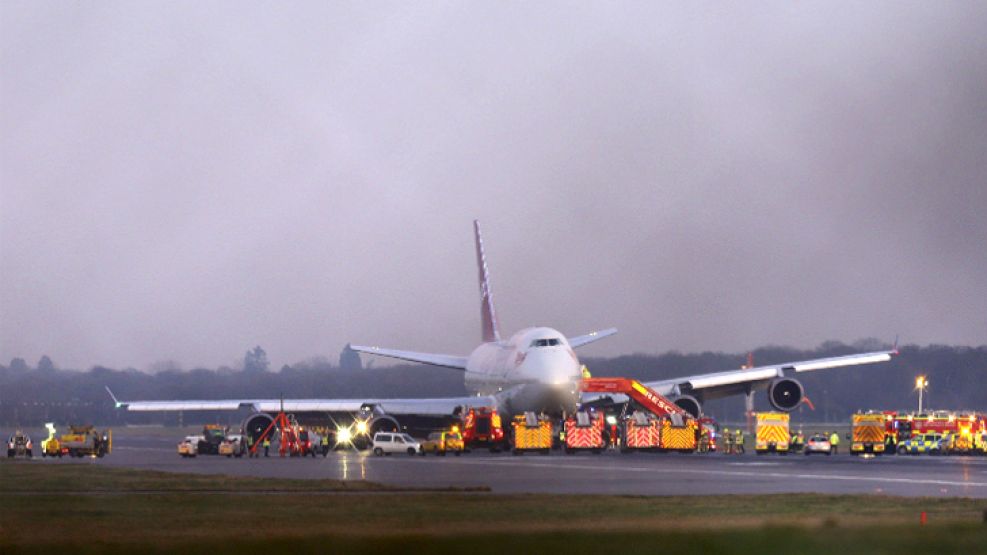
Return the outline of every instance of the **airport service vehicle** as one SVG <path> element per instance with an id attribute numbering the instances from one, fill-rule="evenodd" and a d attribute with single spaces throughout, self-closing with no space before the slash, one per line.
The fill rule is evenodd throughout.
<path id="1" fill-rule="evenodd" d="M 757 455 L 774 452 L 781 454 L 787 454 L 789 449 L 790 437 L 789 423 L 790 419 L 788 413 L 778 412 L 765 412 L 756 414 L 757 422 L 756 432 L 755 451 Z"/>
<path id="2" fill-rule="evenodd" d="M 321 454 L 321 438 L 314 430 L 298 427 L 296 433 L 298 446 L 297 447 L 297 456 L 310 456 L 314 457 L 318 454 Z"/>
<path id="3" fill-rule="evenodd" d="M 200 436 L 187 436 L 178 444 L 177 448 L 178 454 L 184 458 L 192 458 L 197 456 L 200 443 Z"/>
<path id="4" fill-rule="evenodd" d="M 463 423 L 463 439 L 466 452 L 479 447 L 488 447 L 491 452 L 497 452 L 502 448 L 507 450 L 501 416 L 496 409 L 484 407 L 476 407 L 468 410 Z"/>
<path id="5" fill-rule="evenodd" d="M 807 456 L 811 454 L 819 454 L 832 455 L 832 446 L 828 438 L 822 434 L 817 434 L 810 437 L 804 448 L 804 454 Z"/>
<path id="6" fill-rule="evenodd" d="M 14 434 L 9 437 L 7 444 L 7 458 L 22 457 L 32 458 L 33 454 L 33 445 L 29 436 L 18 429 Z"/>
<path id="7" fill-rule="evenodd" d="M 852 416 L 852 441 L 850 447 L 850 454 L 857 455 L 864 453 L 884 454 L 886 445 L 886 420 L 885 415 L 878 413 L 857 413 Z"/>
<path id="8" fill-rule="evenodd" d="M 659 450 L 667 452 L 672 451 L 687 453 L 694 452 L 697 448 L 698 425 L 695 419 L 678 414 L 671 414 L 666 417 L 661 418 L 660 444 Z"/>
<path id="9" fill-rule="evenodd" d="M 479 222 L 474 221 L 475 252 L 478 270 L 480 305 L 480 343 L 467 355 L 436 354 L 351 344 L 350 349 L 358 352 L 462 370 L 467 395 L 459 397 L 386 399 L 374 398 L 350 399 L 255 399 L 140 401 L 120 401 L 110 392 L 117 407 L 132 411 L 234 411 L 247 408 L 252 411 L 241 427 L 255 437 L 271 423 L 277 413 L 284 411 L 300 418 L 331 418 L 344 427 L 356 422 L 357 415 L 366 416 L 369 436 L 381 431 L 431 431 L 437 429 L 436 420 L 450 421 L 464 414 L 469 407 L 488 407 L 506 415 L 544 412 L 554 417 L 574 413 L 578 407 L 607 396 L 615 403 L 622 403 L 621 394 L 580 391 L 581 367 L 576 349 L 614 334 L 617 330 L 612 328 L 570 337 L 550 327 L 528 327 L 508 337 L 502 336 L 492 296 L 491 282 Z M 792 411 L 805 399 L 803 387 L 796 376 L 804 372 L 889 361 L 897 349 L 777 364 L 687 376 L 643 383 L 698 418 L 704 401 L 746 393 L 749 408 L 756 390 L 766 390 L 769 403 L 778 411 Z"/>
<path id="10" fill-rule="evenodd" d="M 237 434 L 226 436 L 219 445 L 218 454 L 222 456 L 239 458 L 242 457 L 246 449 L 244 436 Z"/>
<path id="11" fill-rule="evenodd" d="M 898 444 L 897 453 L 901 455 L 907 454 L 916 455 L 927 453 L 931 455 L 939 455 L 945 453 L 945 445 L 946 438 L 943 434 L 937 433 L 925 433 L 916 435 Z"/>
<path id="12" fill-rule="evenodd" d="M 393 453 L 406 453 L 409 455 L 414 455 L 420 451 L 421 447 L 420 443 L 409 435 L 401 433 L 381 433 L 374 434 L 372 445 L 372 451 L 375 455 L 380 456 L 389 455 Z"/>
<path id="13" fill-rule="evenodd" d="M 69 432 L 61 435 L 58 440 L 59 452 L 58 456 L 65 455 L 72 457 L 83 457 L 88 456 L 103 457 L 112 450 L 112 433 L 109 429 L 100 433 L 91 424 L 82 426 L 69 426 Z"/>
<path id="14" fill-rule="evenodd" d="M 574 416 L 567 418 L 564 424 L 565 430 L 565 438 L 564 449 L 567 454 L 571 454 L 581 451 L 588 451 L 599 455 L 606 446 L 603 436 L 603 432 L 605 419 L 603 413 L 599 411 L 581 411 L 576 412 Z"/>
<path id="15" fill-rule="evenodd" d="M 464 450 L 464 445 L 462 436 L 458 431 L 457 427 L 450 431 L 431 432 L 425 442 L 422 442 L 422 454 L 433 453 L 439 456 L 444 456 L 448 453 L 452 453 L 456 456 L 460 456 Z"/>
<path id="16" fill-rule="evenodd" d="M 220 425 L 211 425 L 207 424 L 203 428 L 202 436 L 200 437 L 197 452 L 198 454 L 207 455 L 216 455 L 220 454 L 220 446 L 223 442 L 226 436 L 227 428 Z"/>
<path id="17" fill-rule="evenodd" d="M 649 451 L 656 450 L 660 447 L 660 439 L 659 419 L 646 411 L 635 411 L 625 418 L 623 426 L 623 434 L 620 449 L 622 453 L 645 450 Z"/>
<path id="18" fill-rule="evenodd" d="M 547 456 L 550 452 L 553 442 L 553 428 L 552 421 L 545 416 L 539 416 L 532 412 L 527 412 L 522 415 L 516 415 L 512 423 L 512 454 L 521 455 L 526 452 L 537 452 Z"/>

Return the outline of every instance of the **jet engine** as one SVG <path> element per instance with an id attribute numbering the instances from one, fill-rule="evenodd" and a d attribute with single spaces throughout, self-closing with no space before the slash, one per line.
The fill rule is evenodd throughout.
<path id="1" fill-rule="evenodd" d="M 702 413 L 701 404 L 695 397 L 688 395 L 678 396 L 674 401 L 675 404 L 696 418 L 700 417 Z"/>
<path id="2" fill-rule="evenodd" d="M 264 413 L 253 413 L 246 418 L 242 424 L 243 433 L 252 437 L 255 442 L 274 420 L 271 415 Z"/>
<path id="3" fill-rule="evenodd" d="M 777 410 L 789 412 L 795 409 L 802 401 L 804 397 L 804 388 L 800 382 L 791 378 L 777 378 L 770 383 L 768 389 L 768 398 L 771 405 Z"/>
<path id="4" fill-rule="evenodd" d="M 369 436 L 372 438 L 375 433 L 380 432 L 398 432 L 402 429 L 399 423 L 392 415 L 379 415 L 374 417 L 369 426 Z"/>

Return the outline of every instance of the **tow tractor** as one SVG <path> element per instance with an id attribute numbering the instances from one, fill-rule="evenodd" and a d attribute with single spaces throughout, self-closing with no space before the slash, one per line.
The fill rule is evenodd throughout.
<path id="1" fill-rule="evenodd" d="M 623 436 L 622 447 L 623 452 L 641 450 L 677 451 L 691 453 L 697 449 L 698 422 L 692 415 L 668 399 L 634 379 L 614 377 L 601 377 L 599 378 L 584 378 L 581 383 L 581 391 L 621 394 L 627 396 L 654 417 L 651 417 L 638 411 L 628 416 L 622 415 Z M 568 440 L 569 431 L 567 426 L 566 435 Z"/>
<path id="2" fill-rule="evenodd" d="M 18 429 L 8 440 L 7 445 L 7 458 L 22 457 L 32 458 L 33 454 L 32 450 L 33 446 L 32 442 L 29 436 Z"/>

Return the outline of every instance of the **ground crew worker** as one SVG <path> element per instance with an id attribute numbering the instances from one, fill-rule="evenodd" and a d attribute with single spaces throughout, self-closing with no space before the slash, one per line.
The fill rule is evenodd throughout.
<path id="1" fill-rule="evenodd" d="M 742 429 L 738 429 L 735 436 L 734 440 L 735 448 L 735 453 L 739 455 L 744 453 L 744 435 Z"/>
<path id="2" fill-rule="evenodd" d="M 839 437 L 838 433 L 834 431 L 830 437 L 830 441 L 833 453 L 838 454 Z"/>
<path id="3" fill-rule="evenodd" d="M 723 433 L 726 450 L 725 451 L 726 454 L 733 454 L 733 435 L 729 429 L 724 429 Z"/>
<path id="4" fill-rule="evenodd" d="M 270 441 L 270 437 L 265 437 L 264 441 L 263 442 L 264 452 L 264 456 L 267 457 L 269 456 Z"/>
<path id="5" fill-rule="evenodd" d="M 247 439 L 248 458 L 253 458 L 257 455 L 253 447 L 254 445 L 254 439 L 251 434 L 247 434 L 246 441 Z"/>
<path id="6" fill-rule="evenodd" d="M 322 454 L 325 459 L 329 450 L 329 442 L 328 433 L 323 433 L 321 440 L 322 450 Z"/>

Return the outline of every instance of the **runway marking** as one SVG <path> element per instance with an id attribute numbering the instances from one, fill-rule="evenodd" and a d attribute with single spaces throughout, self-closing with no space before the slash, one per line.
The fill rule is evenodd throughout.
<path id="1" fill-rule="evenodd" d="M 982 487 L 987 488 L 987 482 L 969 482 L 921 478 L 900 478 L 857 476 L 833 474 L 786 473 L 778 472 L 751 472 L 745 471 L 666 468 L 632 466 L 610 467 L 582 464 L 565 464 L 564 467 L 568 469 L 602 471 L 600 470 L 617 471 L 646 472 L 658 474 L 698 474 L 743 477 L 801 479 L 843 481 L 858 481 L 918 485 L 932 485 L 966 487 Z M 524 461 L 500 461 L 460 460 L 451 462 L 455 464 L 496 465 L 494 466 L 517 465 L 548 469 L 559 469 L 558 465 L 550 465 Z"/>
<path id="2" fill-rule="evenodd" d="M 736 466 L 779 466 L 783 463 L 777 462 L 731 462 L 727 465 Z"/>

